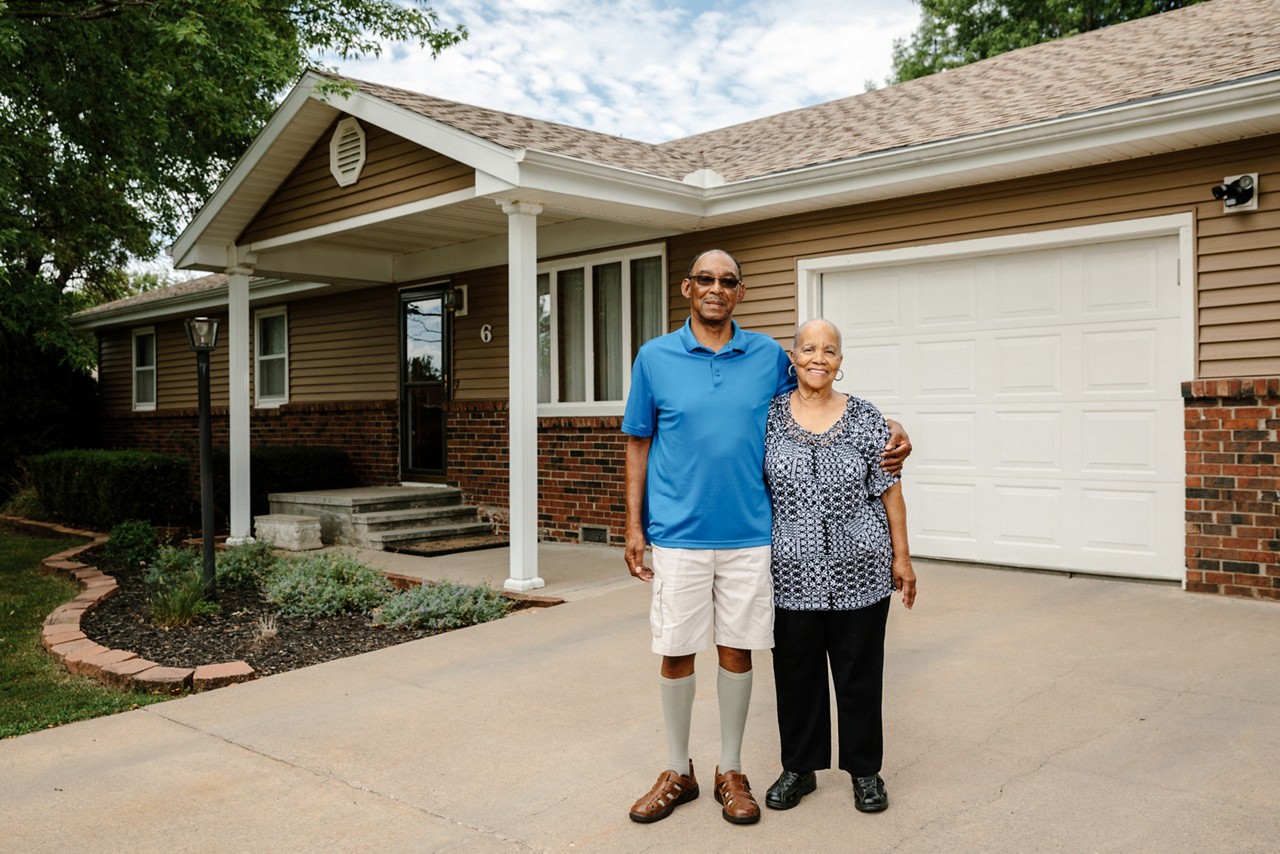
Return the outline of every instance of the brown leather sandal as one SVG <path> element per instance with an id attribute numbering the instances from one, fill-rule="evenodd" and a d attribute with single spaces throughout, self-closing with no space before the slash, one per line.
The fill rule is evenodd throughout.
<path id="1" fill-rule="evenodd" d="M 688 775 L 683 775 L 671 770 L 664 771 L 649 792 L 634 804 L 629 814 L 631 820 L 642 823 L 654 822 L 665 818 L 679 805 L 696 799 L 699 795 L 699 788 L 694 775 L 693 764 L 690 760 Z"/>
<path id="2" fill-rule="evenodd" d="M 715 799 L 723 806 L 722 815 L 729 822 L 739 824 L 748 824 L 758 822 L 761 814 L 759 806 L 751 792 L 747 777 L 740 771 L 728 771 L 721 775 L 717 766 L 715 781 Z"/>

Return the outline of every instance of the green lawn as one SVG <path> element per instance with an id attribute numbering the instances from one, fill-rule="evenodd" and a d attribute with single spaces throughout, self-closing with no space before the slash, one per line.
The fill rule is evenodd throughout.
<path id="1" fill-rule="evenodd" d="M 0 524 L 0 739 L 76 721 L 111 714 L 166 699 L 166 697 L 116 691 L 88 678 L 71 675 L 41 645 L 41 628 L 44 620 L 53 609 L 77 595 L 79 587 L 73 581 L 40 573 L 41 559 L 86 541 L 78 538 L 55 535 L 33 534 Z"/>

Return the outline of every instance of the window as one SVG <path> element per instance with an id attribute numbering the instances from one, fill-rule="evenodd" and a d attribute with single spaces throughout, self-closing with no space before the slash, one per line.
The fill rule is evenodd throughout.
<path id="1" fill-rule="evenodd" d="M 262 407 L 275 407 L 288 402 L 288 361 L 287 316 L 285 309 L 281 307 L 256 313 L 255 330 L 255 405 Z"/>
<path id="2" fill-rule="evenodd" d="M 538 402 L 549 404 L 623 402 L 628 389 L 632 362 L 642 343 L 665 332 L 665 260 L 661 248 L 649 246 L 620 255 L 615 254 L 565 260 L 540 266 L 537 282 L 538 350 Z"/>
<path id="3" fill-rule="evenodd" d="M 156 339 L 154 328 L 134 329 L 132 339 L 133 381 L 133 409 L 137 411 L 153 411 L 156 407 L 156 381 L 157 377 L 156 360 Z"/>

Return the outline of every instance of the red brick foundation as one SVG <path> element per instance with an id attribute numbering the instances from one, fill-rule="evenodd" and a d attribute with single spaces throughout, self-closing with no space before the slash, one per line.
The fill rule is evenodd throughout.
<path id="1" fill-rule="evenodd" d="M 1187 590 L 1280 601 L 1280 466 L 1276 466 L 1280 445 L 1280 378 L 1207 380 L 1184 383 L 1181 390 L 1185 404 L 1187 573 Z"/>
<path id="2" fill-rule="evenodd" d="M 583 538 L 582 526 L 602 527 L 608 543 L 621 544 L 626 536 L 624 495 L 626 438 L 620 431 L 620 416 L 539 418 L 538 432 L 539 476 L 539 540 L 577 542 Z M 508 408 L 504 401 L 456 402 L 449 404 L 449 436 L 448 481 L 462 489 L 466 501 L 480 506 L 481 511 L 494 520 L 497 532 L 508 533 Z"/>

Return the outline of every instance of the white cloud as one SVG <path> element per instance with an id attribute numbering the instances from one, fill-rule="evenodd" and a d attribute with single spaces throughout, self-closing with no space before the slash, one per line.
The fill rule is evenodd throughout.
<path id="1" fill-rule="evenodd" d="M 663 141 L 861 92 L 867 79 L 882 84 L 889 71 L 893 39 L 909 36 L 918 21 L 918 8 L 909 0 L 677 0 L 437 0 L 432 4 L 444 24 L 464 23 L 470 31 L 469 39 L 432 60 L 427 51 L 388 48 L 380 59 L 336 64 L 340 73 L 466 103 L 653 142 Z"/>

